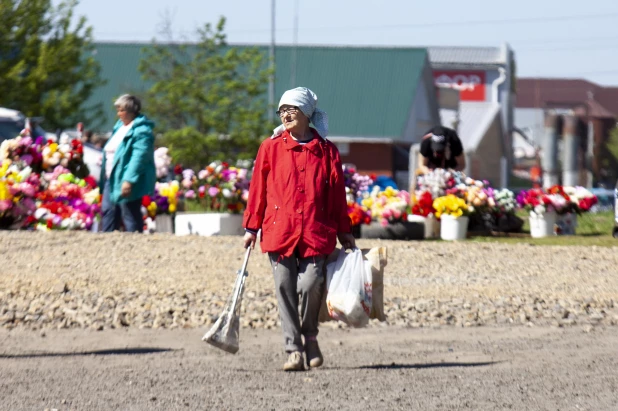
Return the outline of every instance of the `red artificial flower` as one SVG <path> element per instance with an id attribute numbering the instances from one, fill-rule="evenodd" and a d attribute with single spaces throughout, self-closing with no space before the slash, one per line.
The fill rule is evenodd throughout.
<path id="1" fill-rule="evenodd" d="M 178 164 L 174 166 L 174 174 L 179 175 L 181 175 L 183 170 L 181 165 L 179 164 Z"/>
<path id="2" fill-rule="evenodd" d="M 46 224 L 48 229 L 52 229 L 53 227 L 53 225 L 52 220 L 47 220 L 47 224 Z"/>
<path id="3" fill-rule="evenodd" d="M 229 166 L 230 165 L 226 162 L 222 162 L 222 164 L 224 168 L 228 168 Z"/>
<path id="4" fill-rule="evenodd" d="M 95 179 L 90 175 L 84 178 L 84 179 L 88 186 L 93 189 L 97 187 L 97 183 Z"/>
<path id="5" fill-rule="evenodd" d="M 142 206 L 146 207 L 147 208 L 152 202 L 150 196 L 146 195 L 142 197 Z"/>
<path id="6" fill-rule="evenodd" d="M 375 173 L 373 173 L 370 175 L 370 179 L 374 181 L 378 178 L 377 177 Z"/>

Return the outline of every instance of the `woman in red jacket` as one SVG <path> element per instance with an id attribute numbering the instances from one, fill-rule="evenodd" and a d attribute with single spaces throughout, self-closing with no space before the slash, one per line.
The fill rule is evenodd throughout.
<path id="1" fill-rule="evenodd" d="M 323 267 L 326 256 L 336 248 L 337 237 L 344 248 L 355 248 L 348 215 L 342 167 L 339 153 L 335 145 L 325 139 L 328 132 L 328 121 L 326 113 L 317 108 L 317 97 L 311 90 L 301 87 L 285 92 L 280 100 L 278 113 L 282 122 L 270 138 L 262 142 L 257 155 L 243 225 L 247 231 L 244 238 L 244 247 L 255 246 L 257 232 L 261 229 L 261 250 L 269 254 L 275 280 L 276 291 L 286 350 L 289 355 L 284 367 L 286 371 L 303 370 L 303 351 L 309 367 L 320 367 L 324 361 L 317 342 L 319 312 L 324 281 Z M 300 319 L 298 310 L 299 294 L 301 306 Z"/>

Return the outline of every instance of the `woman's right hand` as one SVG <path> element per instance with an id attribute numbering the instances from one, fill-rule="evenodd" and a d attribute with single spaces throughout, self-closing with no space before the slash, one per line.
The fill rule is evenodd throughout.
<path id="1" fill-rule="evenodd" d="M 255 244 L 257 236 L 258 235 L 248 232 L 246 232 L 243 239 L 244 247 L 245 249 L 249 247 L 253 249 L 255 248 Z"/>

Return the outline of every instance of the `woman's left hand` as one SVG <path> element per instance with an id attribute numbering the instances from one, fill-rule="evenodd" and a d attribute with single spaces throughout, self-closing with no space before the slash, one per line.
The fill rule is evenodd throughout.
<path id="1" fill-rule="evenodd" d="M 338 239 L 340 243 L 344 249 L 352 249 L 356 247 L 355 240 L 354 236 L 350 233 L 338 233 Z"/>
<path id="2" fill-rule="evenodd" d="M 122 183 L 121 190 L 121 196 L 124 197 L 129 197 L 131 193 L 132 189 L 132 184 L 126 181 Z"/>

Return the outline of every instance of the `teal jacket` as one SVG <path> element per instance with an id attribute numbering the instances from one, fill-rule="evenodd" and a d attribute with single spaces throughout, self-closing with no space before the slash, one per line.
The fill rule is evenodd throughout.
<path id="1" fill-rule="evenodd" d="M 110 200 L 115 203 L 121 203 L 140 199 L 145 195 L 153 194 L 156 181 L 156 170 L 154 160 L 154 136 L 153 132 L 154 124 L 143 115 L 139 115 L 134 119 L 132 127 L 119 145 L 114 155 L 114 165 L 109 179 L 110 189 Z M 106 181 L 106 161 L 105 150 L 104 149 L 99 184 L 102 194 Z M 125 198 L 121 196 L 121 187 L 124 180 L 133 184 L 130 196 Z M 122 124 L 120 119 L 114 126 L 112 136 Z"/>

